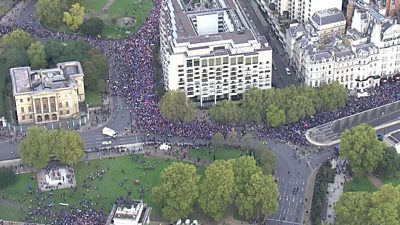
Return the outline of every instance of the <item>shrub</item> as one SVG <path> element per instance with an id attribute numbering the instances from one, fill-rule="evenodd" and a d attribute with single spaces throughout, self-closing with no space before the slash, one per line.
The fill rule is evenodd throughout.
<path id="1" fill-rule="evenodd" d="M 16 176 L 13 170 L 9 168 L 0 168 L 0 189 L 2 189 L 6 187 L 11 184 L 15 183 L 16 179 Z"/>
<path id="2" fill-rule="evenodd" d="M 81 29 L 81 32 L 86 35 L 90 35 L 95 36 L 102 34 L 105 24 L 102 19 L 94 17 L 95 18 L 89 18 L 83 25 Z"/>

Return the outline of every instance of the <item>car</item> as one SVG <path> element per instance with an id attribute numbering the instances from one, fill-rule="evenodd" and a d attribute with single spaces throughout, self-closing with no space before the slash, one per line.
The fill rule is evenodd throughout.
<path id="1" fill-rule="evenodd" d="M 277 68 L 274 64 L 273 66 L 273 69 L 276 70 L 277 70 Z"/>
<path id="2" fill-rule="evenodd" d="M 111 145 L 113 143 L 110 141 L 104 141 L 103 140 L 102 145 Z"/>
<path id="3" fill-rule="evenodd" d="M 290 69 L 286 67 L 285 70 L 286 70 L 286 74 L 288 75 L 292 74 L 291 73 Z"/>
<path id="4" fill-rule="evenodd" d="M 293 190 L 293 194 L 297 194 L 299 190 L 299 187 L 294 187 Z"/>

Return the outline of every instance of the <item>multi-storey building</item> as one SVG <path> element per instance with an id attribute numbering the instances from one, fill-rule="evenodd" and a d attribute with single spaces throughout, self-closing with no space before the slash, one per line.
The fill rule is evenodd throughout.
<path id="1" fill-rule="evenodd" d="M 327 40 L 326 43 L 321 42 L 318 35 L 309 31 L 301 25 L 298 27 L 292 26 L 288 31 L 286 42 L 291 44 L 287 51 L 291 51 L 291 62 L 293 66 L 298 72 L 306 85 L 313 87 L 317 87 L 323 84 L 337 81 L 349 90 L 358 89 L 363 89 L 375 86 L 379 84 L 379 77 L 381 65 L 379 50 L 373 43 L 367 43 L 367 39 L 353 34 L 349 34 L 345 36 L 335 36 Z"/>
<path id="2" fill-rule="evenodd" d="M 269 3 L 273 3 L 278 13 L 282 16 L 288 16 L 288 19 L 297 20 L 302 23 L 307 23 L 311 17 L 315 12 L 320 11 L 327 9 L 334 8 L 341 9 L 342 5 L 342 0 L 256 0 L 260 5 L 264 5 Z"/>
<path id="3" fill-rule="evenodd" d="M 160 52 L 166 90 L 183 90 L 187 96 L 202 106 L 206 104 L 215 104 L 217 100 L 241 98 L 243 93 L 253 87 L 264 89 L 271 88 L 272 51 L 264 37 L 258 34 L 246 16 L 242 8 L 236 0 L 204 0 L 200 1 L 164 0 L 160 21 Z"/>
<path id="4" fill-rule="evenodd" d="M 331 8 L 333 9 L 328 9 L 320 11 L 315 12 L 313 16 L 309 19 L 311 24 L 314 28 L 320 38 L 321 41 L 324 42 L 330 37 L 337 35 L 343 35 L 345 34 L 346 26 L 346 20 L 343 13 L 340 10 L 336 8 Z"/>
<path id="5" fill-rule="evenodd" d="M 65 119 L 72 118 L 79 115 L 79 103 L 85 102 L 84 81 L 83 79 L 84 75 L 80 62 L 71 62 L 59 63 L 56 68 L 48 69 L 33 70 L 29 67 L 10 68 L 10 73 L 17 117 L 18 124 L 42 123 L 59 121 L 61 119 Z"/>

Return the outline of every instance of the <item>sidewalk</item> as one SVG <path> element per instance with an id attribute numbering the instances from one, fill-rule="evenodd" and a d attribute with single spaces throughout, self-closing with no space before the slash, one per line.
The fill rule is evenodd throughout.
<path id="1" fill-rule="evenodd" d="M 312 170 L 311 174 L 308 180 L 308 183 L 305 198 L 308 201 L 305 201 L 305 207 L 303 219 L 303 223 L 307 225 L 313 225 L 311 224 L 310 215 L 311 209 L 313 196 L 314 190 L 315 180 L 318 169 L 313 169 L 315 170 Z"/>

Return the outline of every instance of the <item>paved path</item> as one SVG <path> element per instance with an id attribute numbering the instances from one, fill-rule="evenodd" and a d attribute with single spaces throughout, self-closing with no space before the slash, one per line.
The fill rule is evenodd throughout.
<path id="1" fill-rule="evenodd" d="M 377 178 L 374 174 L 370 174 L 368 175 L 367 176 L 367 177 L 376 188 L 379 189 L 384 185 L 379 178 Z"/>

